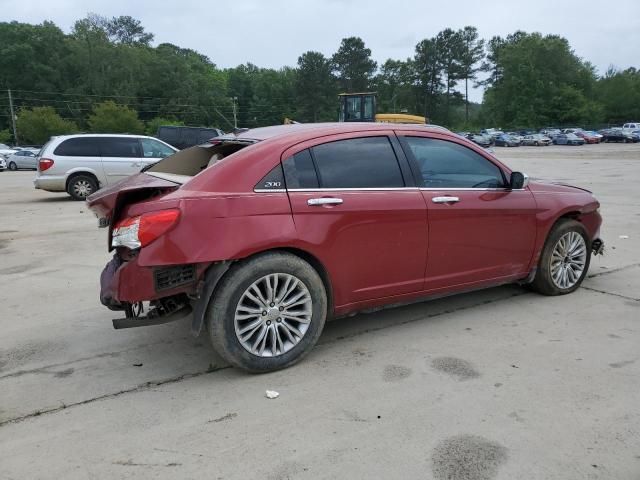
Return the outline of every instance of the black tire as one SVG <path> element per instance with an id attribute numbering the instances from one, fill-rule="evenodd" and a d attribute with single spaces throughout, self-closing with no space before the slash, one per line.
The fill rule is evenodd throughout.
<path id="1" fill-rule="evenodd" d="M 206 313 L 206 320 L 212 344 L 217 353 L 232 365 L 241 369 L 255 373 L 272 371 L 288 367 L 300 361 L 315 345 L 323 330 L 327 314 L 327 296 L 322 280 L 314 268 L 297 256 L 282 252 L 273 252 L 260 255 L 239 263 L 232 267 L 222 279 L 214 292 Z M 268 275 L 277 273 L 294 276 L 306 286 L 311 298 L 311 320 L 302 338 L 289 350 L 274 356 L 266 357 L 252 353 L 243 346 L 236 334 L 234 319 L 238 305 L 247 289 L 255 282 Z M 274 329 L 279 328 L 273 324 Z"/>
<path id="2" fill-rule="evenodd" d="M 586 276 L 589 268 L 591 255 L 591 244 L 586 230 L 580 222 L 569 219 L 561 219 L 555 225 L 549 235 L 542 250 L 535 277 L 531 285 L 532 289 L 544 295 L 553 296 L 568 294 L 578 289 Z M 586 247 L 586 255 L 584 268 L 582 273 L 575 284 L 568 288 L 559 288 L 553 281 L 551 275 L 551 263 L 552 253 L 556 245 L 562 236 L 570 232 L 577 232 L 583 237 Z"/>
<path id="3" fill-rule="evenodd" d="M 82 174 L 73 176 L 69 181 L 67 187 L 67 192 L 74 200 L 83 201 L 90 195 L 98 190 L 98 184 L 95 178 L 90 175 Z"/>
<path id="4" fill-rule="evenodd" d="M 18 168 L 15 162 L 14 163 L 13 161 L 9 163 L 8 168 L 9 170 L 13 171 L 17 171 L 18 169 Z"/>

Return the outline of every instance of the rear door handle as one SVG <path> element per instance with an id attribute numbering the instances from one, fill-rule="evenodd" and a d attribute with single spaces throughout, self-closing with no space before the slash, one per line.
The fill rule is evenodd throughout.
<path id="1" fill-rule="evenodd" d="M 460 201 L 459 197 L 448 196 L 445 196 L 441 197 L 433 197 L 432 200 L 433 203 L 455 203 Z"/>
<path id="2" fill-rule="evenodd" d="M 339 198 L 330 198 L 324 197 L 322 198 L 314 198 L 308 199 L 307 204 L 310 206 L 337 205 L 339 205 L 343 203 L 343 199 Z"/>

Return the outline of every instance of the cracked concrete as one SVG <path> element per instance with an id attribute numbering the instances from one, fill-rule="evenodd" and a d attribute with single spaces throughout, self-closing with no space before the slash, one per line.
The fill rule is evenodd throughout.
<path id="1" fill-rule="evenodd" d="M 104 250 L 104 231 L 95 228 L 95 217 L 62 196 L 32 190 L 30 172 L 0 173 L 0 245 L 0 328 L 0 478 L 192 478 L 213 475 L 217 478 L 444 478 L 452 472 L 472 478 L 634 479 L 640 476 L 636 447 L 640 422 L 636 400 L 639 396 L 638 327 L 640 210 L 640 145 L 606 145 L 576 149 L 562 147 L 496 150 L 509 164 L 534 176 L 562 178 L 594 190 L 602 202 L 607 256 L 594 258 L 585 288 L 567 297 L 545 298 L 513 285 L 339 320 L 328 325 L 316 349 L 299 366 L 267 375 L 248 375 L 228 367 L 210 351 L 207 338 L 192 339 L 187 322 L 121 331 L 111 329 L 111 313 L 97 304 L 98 274 L 109 256 Z M 444 358 L 464 360 L 480 374 L 462 382 L 433 368 Z M 280 397 L 270 402 L 263 397 L 266 389 L 278 390 Z M 624 170 L 624 177 L 609 177 Z"/>

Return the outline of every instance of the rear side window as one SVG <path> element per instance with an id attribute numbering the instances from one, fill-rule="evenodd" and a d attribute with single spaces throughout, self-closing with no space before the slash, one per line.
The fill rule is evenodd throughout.
<path id="1" fill-rule="evenodd" d="M 100 147 L 101 153 L 103 157 L 120 157 L 124 158 L 131 157 L 135 158 L 143 156 L 141 154 L 139 141 L 137 138 L 117 137 L 101 137 Z"/>
<path id="2" fill-rule="evenodd" d="M 286 159 L 283 163 L 285 179 L 287 188 L 292 189 L 309 189 L 318 188 L 319 185 L 313 161 L 309 150 L 305 150 Z"/>
<path id="3" fill-rule="evenodd" d="M 384 137 L 368 137 L 336 141 L 312 147 L 312 153 L 318 173 L 320 188 L 401 188 L 405 185 L 395 153 L 388 138 Z"/>
<path id="4" fill-rule="evenodd" d="M 408 145 L 420 171 L 424 188 L 501 188 L 505 186 L 504 178 L 500 169 L 493 163 L 467 147 L 448 141 L 419 137 L 404 137 Z"/>
<path id="5" fill-rule="evenodd" d="M 97 141 L 98 141 L 98 137 L 78 137 L 65 140 L 55 148 L 54 155 L 65 156 L 96 157 L 100 156 L 100 154 Z"/>

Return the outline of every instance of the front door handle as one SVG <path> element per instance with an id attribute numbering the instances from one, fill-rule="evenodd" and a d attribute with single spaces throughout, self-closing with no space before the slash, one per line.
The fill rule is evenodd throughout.
<path id="1" fill-rule="evenodd" d="M 445 196 L 441 197 L 433 197 L 432 200 L 433 203 L 455 203 L 460 201 L 459 197 L 448 196 Z"/>
<path id="2" fill-rule="evenodd" d="M 337 205 L 343 204 L 343 200 L 340 198 L 322 197 L 324 198 L 314 198 L 308 199 L 307 204 L 310 206 Z"/>

